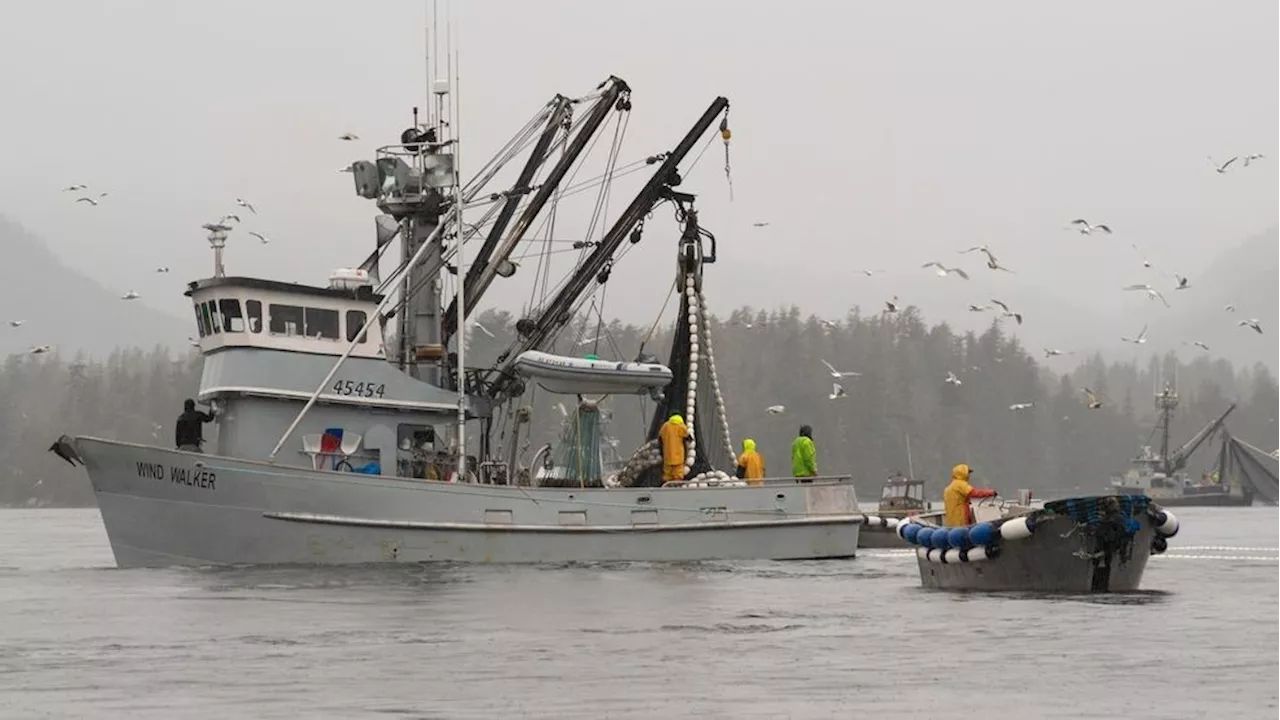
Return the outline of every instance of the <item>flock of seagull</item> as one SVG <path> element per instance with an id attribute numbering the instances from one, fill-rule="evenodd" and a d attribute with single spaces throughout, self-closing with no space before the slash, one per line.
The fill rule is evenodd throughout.
<path id="1" fill-rule="evenodd" d="M 1004 302 L 993 298 L 990 305 L 968 304 L 969 312 L 985 312 L 995 310 L 1001 318 L 1011 318 L 1020 326 L 1023 322 L 1023 315 Z M 1093 223 L 1083 218 L 1075 218 L 1066 227 L 1084 236 L 1113 234 L 1112 228 L 1106 223 Z M 846 377 L 859 377 L 859 372 L 839 371 L 824 359 L 820 360 L 834 380 L 828 399 L 833 400 L 847 397 L 847 393 L 840 380 Z M 972 279 L 969 272 L 962 268 L 934 260 L 922 264 L 921 269 L 932 269 L 936 275 L 943 278 L 953 276 L 966 280 Z M 983 244 L 960 250 L 959 254 L 981 253 L 985 256 L 986 266 L 991 271 L 1014 273 L 1011 269 L 1001 264 L 990 246 Z M 1148 283 L 1126 285 L 1121 290 L 1127 292 L 1143 292 L 1149 299 L 1170 307 L 1168 300 L 1160 289 Z M 1220 164 L 1209 157 L 1216 173 L 1223 174 L 1238 160 L 1244 168 L 1252 162 L 1264 158 L 1264 154 L 1256 153 L 1231 158 Z M 1104 398 L 1088 386 L 1080 389 L 1088 409 L 1102 409 Z M 1146 344 L 1148 326 L 1144 325 L 1138 334 L 1119 338 L 1124 342 L 1138 346 Z M 1189 278 L 1175 272 L 1172 292 L 1183 291 L 1192 287 Z M 1259 334 L 1265 333 L 1258 319 L 1250 318 L 1237 321 L 1237 326 L 1248 328 Z M 904 306 L 896 295 L 884 303 L 884 314 L 898 313 Z M 943 382 L 956 388 L 960 387 L 964 381 L 953 372 L 948 370 Z M 1075 353 L 1055 348 L 1043 348 L 1045 359 Z M 1016 412 L 1034 408 L 1035 402 L 1013 403 L 1007 409 Z M 772 405 L 765 410 L 769 415 L 785 414 L 785 405 Z M 879 269 L 859 269 L 855 271 L 869 277 L 886 271 Z M 1209 345 L 1198 340 L 1184 343 L 1209 352 Z M 827 320 L 818 320 L 827 332 L 836 327 L 837 323 Z M 749 330 L 754 324 L 745 320 L 734 321 Z M 768 222 L 753 222 L 752 227 L 761 228 L 770 226 Z M 1235 305 L 1229 304 L 1222 309 L 1226 312 L 1235 312 Z M 1144 257 L 1142 267 L 1150 269 L 1153 264 Z M 1136 244 L 1131 244 L 1135 251 L 1142 253 Z M 996 358 L 996 362 L 1001 362 L 1004 358 Z"/>

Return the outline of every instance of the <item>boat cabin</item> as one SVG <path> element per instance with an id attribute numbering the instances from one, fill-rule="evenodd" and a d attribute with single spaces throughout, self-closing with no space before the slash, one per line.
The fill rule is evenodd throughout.
<path id="1" fill-rule="evenodd" d="M 356 346 L 331 379 L 273 460 L 280 465 L 430 479 L 449 479 L 456 436 L 457 394 L 408 375 L 386 357 L 381 322 L 361 331 L 382 301 L 364 272 L 335 271 L 328 288 L 247 277 L 214 277 L 191 282 L 186 293 L 192 300 L 204 364 L 198 399 L 215 407 L 216 440 L 205 447 L 207 453 L 254 460 L 269 460 L 273 447 L 353 341 Z M 469 416 L 476 417 L 488 412 L 482 402 L 468 398 Z"/>
<path id="2" fill-rule="evenodd" d="M 899 473 L 895 473 L 888 478 L 883 486 L 879 506 L 879 514 L 884 515 L 905 515 L 921 512 L 929 509 L 929 505 L 924 498 L 924 481 L 913 479 Z"/>

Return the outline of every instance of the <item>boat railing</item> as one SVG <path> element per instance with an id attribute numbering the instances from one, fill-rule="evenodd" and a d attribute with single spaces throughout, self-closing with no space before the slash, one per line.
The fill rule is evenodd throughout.
<path id="1" fill-rule="evenodd" d="M 775 486 L 801 484 L 835 484 L 848 483 L 852 481 L 852 476 L 847 474 L 825 475 L 802 477 L 769 477 L 761 479 L 760 486 Z M 720 483 L 713 480 L 700 480 L 694 479 L 663 482 L 662 487 L 680 487 L 689 485 L 728 486 L 732 483 L 746 482 L 739 478 L 732 477 Z"/>

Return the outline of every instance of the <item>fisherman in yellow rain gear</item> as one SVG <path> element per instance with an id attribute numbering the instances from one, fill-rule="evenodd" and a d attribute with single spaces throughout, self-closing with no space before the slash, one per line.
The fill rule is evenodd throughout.
<path id="1" fill-rule="evenodd" d="M 746 480 L 748 485 L 761 485 L 765 472 L 765 464 L 763 456 L 756 449 L 756 442 L 752 439 L 743 439 L 743 451 L 737 459 L 737 477 Z"/>
<path id="2" fill-rule="evenodd" d="M 970 498 L 994 497 L 997 493 L 994 489 L 973 487 L 969 482 L 971 470 L 967 464 L 957 464 L 952 471 L 951 481 L 944 490 L 943 496 L 945 512 L 945 525 L 949 527 L 958 527 L 972 524 L 972 510 L 969 504 Z"/>
<path id="3" fill-rule="evenodd" d="M 685 441 L 688 436 L 688 430 L 680 414 L 673 414 L 661 427 L 659 431 L 659 438 L 662 446 L 663 462 L 663 481 L 678 481 L 683 479 L 686 473 L 685 460 Z"/>

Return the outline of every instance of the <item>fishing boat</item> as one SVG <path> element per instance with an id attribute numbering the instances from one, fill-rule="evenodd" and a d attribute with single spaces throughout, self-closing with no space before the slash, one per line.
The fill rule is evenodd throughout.
<path id="1" fill-rule="evenodd" d="M 632 164 L 653 174 L 609 227 L 585 244 L 571 271 L 517 321 L 514 343 L 489 368 L 466 365 L 466 316 L 495 280 L 518 273 L 516 250 L 608 120 L 623 126 L 632 106 L 630 86 L 613 76 L 580 98 L 556 95 L 465 185 L 457 172 L 458 128 L 450 93 L 457 79 L 431 70 L 433 107 L 372 158 L 351 164 L 355 192 L 378 206 L 374 247 L 361 265 L 336 272 L 325 287 L 226 273 L 224 254 L 233 228 L 217 223 L 206 226 L 214 258 L 214 275 L 188 284 L 204 364 L 197 398 L 211 407 L 217 438 L 202 452 L 64 434 L 50 449 L 69 462 L 85 466 L 119 567 L 279 563 L 332 564 L 441 561 L 509 563 L 841 558 L 855 556 L 862 519 L 850 477 L 778 478 L 750 487 L 733 477 L 734 455 L 707 321 L 703 270 L 716 261 L 716 236 L 700 224 L 694 195 L 681 189 L 681 163 L 717 123 L 728 154 L 727 98 L 715 98 L 675 147 Z M 675 277 L 655 280 L 654 286 L 679 294 L 677 330 L 669 362 L 656 368 L 645 358 L 611 375 L 591 360 L 554 379 L 555 389 L 579 395 L 626 390 L 653 395 L 652 426 L 622 468 L 544 486 L 519 460 L 519 446 L 536 419 L 522 400 L 531 382 L 546 382 L 556 340 L 586 296 L 606 284 L 623 247 L 665 232 L 653 210 L 662 204 L 674 210 Z M 662 419 L 681 412 L 689 430 L 685 479 L 664 483 L 655 441 Z M 526 157 L 512 184 L 494 187 L 500 169 Z M 379 266 L 397 239 L 401 257 L 385 281 Z M 611 151 L 600 192 L 618 170 L 616 146 Z"/>
<path id="2" fill-rule="evenodd" d="M 945 527 L 938 514 L 911 516 L 897 526 L 897 534 L 915 549 L 922 587 L 951 590 L 1089 593 L 1138 591 L 1149 556 L 1163 552 L 1180 527 L 1176 517 L 1146 496 L 1129 494 L 1085 497 L 1048 501 L 1038 507 L 1008 502 L 982 502 L 974 507 L 974 524 L 962 527 Z"/>
<path id="3" fill-rule="evenodd" d="M 1181 447 L 1171 448 L 1170 442 L 1172 418 L 1179 403 L 1178 395 L 1172 386 L 1166 385 L 1155 397 L 1157 420 L 1152 434 L 1159 433 L 1159 447 L 1143 446 L 1125 473 L 1111 479 L 1110 492 L 1147 496 L 1165 506 L 1250 506 L 1253 502 L 1254 488 L 1248 481 L 1217 472 L 1204 473 L 1196 482 L 1185 469 L 1191 455 L 1207 440 L 1222 429 L 1225 419 L 1235 408 L 1234 402 L 1217 418 L 1209 422 Z"/>
<path id="4" fill-rule="evenodd" d="M 883 486 L 877 509 L 874 514 L 864 514 L 864 520 L 859 539 L 859 547 L 869 549 L 900 548 L 908 546 L 896 531 L 898 524 L 908 517 L 932 510 L 932 506 L 924 497 L 924 481 L 915 479 L 898 472 L 889 476 Z"/>

